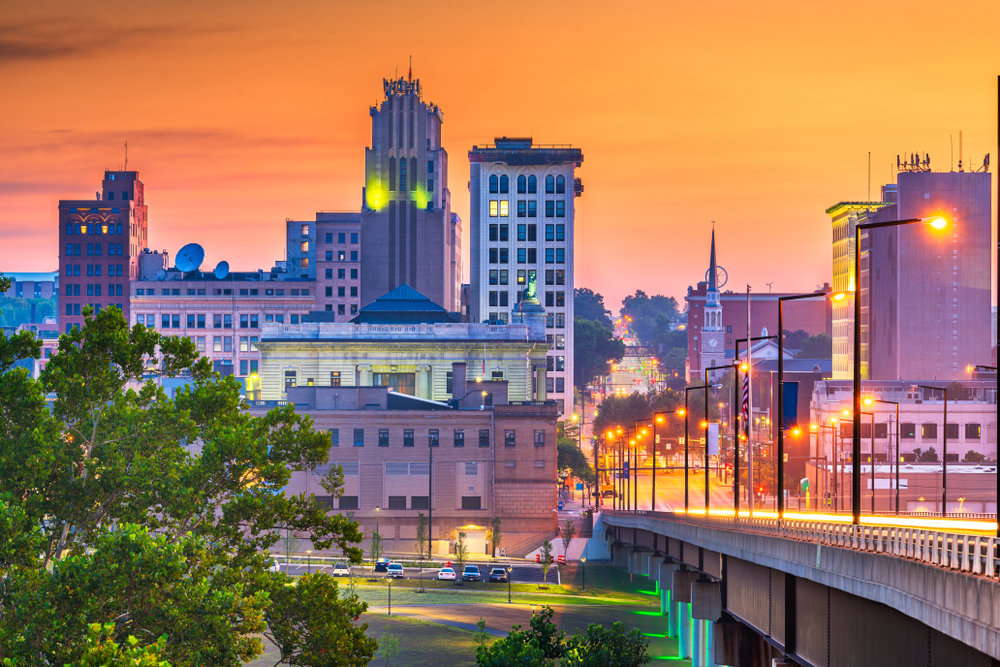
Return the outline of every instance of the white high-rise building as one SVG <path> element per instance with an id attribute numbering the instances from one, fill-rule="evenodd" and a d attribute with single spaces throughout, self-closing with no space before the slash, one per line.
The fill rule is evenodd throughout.
<path id="1" fill-rule="evenodd" d="M 474 146 L 469 153 L 471 171 L 470 190 L 470 322 L 506 323 L 534 273 L 537 283 L 537 298 L 546 312 L 546 337 L 549 344 L 545 395 L 560 402 L 560 413 L 573 408 L 573 379 L 574 201 L 584 190 L 574 173 L 583 161 L 582 150 L 566 145 L 537 145 L 529 138 L 496 138 L 494 145 Z M 492 377 L 487 363 L 484 380 Z"/>

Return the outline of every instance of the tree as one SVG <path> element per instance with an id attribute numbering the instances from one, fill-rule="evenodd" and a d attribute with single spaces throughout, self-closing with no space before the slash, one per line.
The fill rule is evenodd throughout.
<path id="1" fill-rule="evenodd" d="M 795 331 L 783 330 L 784 340 L 784 348 L 787 350 L 796 350 L 800 349 L 804 341 L 810 337 L 808 332 L 802 329 L 799 329 Z"/>
<path id="2" fill-rule="evenodd" d="M 491 520 L 491 539 L 494 558 L 498 555 L 502 541 L 503 534 L 502 531 L 502 518 L 494 516 Z"/>
<path id="3" fill-rule="evenodd" d="M 615 622 L 611 629 L 605 629 L 601 625 L 591 624 L 584 635 L 575 634 L 568 642 L 564 657 L 560 664 L 573 667 L 638 667 L 652 661 L 647 651 L 649 639 L 635 628 L 626 634 L 622 622 Z"/>
<path id="4" fill-rule="evenodd" d="M 581 449 L 577 446 L 575 442 L 571 444 L 560 442 L 557 446 L 557 469 L 561 472 L 565 471 L 575 477 L 580 477 L 586 474 L 590 469 L 590 463 Z"/>
<path id="5" fill-rule="evenodd" d="M 587 288 L 576 288 L 574 291 L 574 316 L 597 322 L 607 329 L 613 329 L 612 314 L 605 306 L 603 296 Z"/>
<path id="6" fill-rule="evenodd" d="M 564 548 L 564 559 L 568 559 L 568 548 L 573 539 L 576 535 L 576 527 L 572 520 L 568 519 L 564 522 L 561 534 L 562 541 Z"/>
<path id="7" fill-rule="evenodd" d="M 388 624 L 386 624 L 383 633 L 378 640 L 378 649 L 373 658 L 373 662 L 384 659 L 386 667 L 388 667 L 392 659 L 398 656 L 399 652 L 399 639 L 391 632 Z"/>
<path id="8" fill-rule="evenodd" d="M 268 571 L 273 559 L 268 553 L 286 529 L 308 535 L 317 549 L 338 549 L 358 563 L 361 535 L 355 523 L 340 515 L 331 515 L 311 496 L 284 494 L 292 471 L 308 471 L 326 460 L 329 439 L 306 417 L 285 406 L 258 418 L 244 411 L 238 380 L 215 375 L 188 338 L 163 336 L 138 324 L 131 328 L 114 307 L 95 315 L 86 307 L 83 326 L 61 336 L 59 348 L 37 382 L 12 361 L 40 354 L 40 344 L 30 336 L 0 337 L 0 527 L 15 526 L 18 540 L 0 539 L 7 584 L 0 589 L 0 656 L 37 664 L 79 664 L 84 653 L 85 622 L 115 622 L 112 640 L 120 644 L 131 634 L 145 639 L 168 635 L 162 658 L 176 664 L 238 665 L 261 654 L 260 631 L 266 618 L 273 633 L 285 632 L 276 602 L 288 581 L 286 575 Z M 188 381 L 171 399 L 156 382 L 145 379 L 150 368 L 161 377 L 179 377 Z M 359 646 L 339 655 L 345 661 L 364 654 Z M 345 632 L 345 627 L 329 627 L 328 633 Z"/>
<path id="9" fill-rule="evenodd" d="M 425 545 L 428 548 L 427 557 L 431 559 L 428 536 L 428 531 L 429 523 L 428 518 L 423 512 L 418 512 L 418 521 L 416 529 L 416 540 L 419 557 L 423 557 Z"/>
<path id="10" fill-rule="evenodd" d="M 383 539 L 380 533 L 373 531 L 369 541 L 369 556 L 373 564 L 373 570 L 377 560 L 382 557 L 383 547 Z"/>
<path id="11" fill-rule="evenodd" d="M 460 583 L 465 564 L 468 558 L 469 552 L 468 545 L 466 541 L 467 537 L 467 533 L 459 531 L 456 538 L 456 557 L 455 559 L 457 564 L 458 576 L 456 576 L 456 583 Z"/>
<path id="12" fill-rule="evenodd" d="M 968 450 L 963 459 L 964 462 L 971 462 L 973 463 L 984 462 L 987 460 L 984 455 L 974 450 Z"/>
<path id="13" fill-rule="evenodd" d="M 803 341 L 799 350 L 795 355 L 795 358 L 810 359 L 832 359 L 832 338 L 823 332 L 814 336 L 810 336 Z"/>
<path id="14" fill-rule="evenodd" d="M 654 344 L 657 332 L 669 331 L 669 325 L 678 319 L 678 306 L 675 298 L 659 295 L 649 296 L 641 290 L 637 290 L 635 295 L 626 296 L 622 303 L 621 314 L 631 318 L 630 328 L 642 344 L 649 345 Z"/>
<path id="15" fill-rule="evenodd" d="M 552 543 L 546 538 L 541 548 L 541 558 L 543 574 L 543 584 L 547 585 L 547 574 L 551 566 Z"/>
<path id="16" fill-rule="evenodd" d="M 914 448 L 913 452 L 918 462 L 939 462 L 938 455 L 934 447 L 930 447 L 925 451 L 920 448 Z"/>
<path id="17" fill-rule="evenodd" d="M 609 363 L 619 363 L 625 354 L 625 346 L 621 339 L 614 337 L 611 330 L 604 327 L 599 323 L 576 316 L 574 323 L 574 384 L 582 390 L 597 377 L 609 372 Z"/>

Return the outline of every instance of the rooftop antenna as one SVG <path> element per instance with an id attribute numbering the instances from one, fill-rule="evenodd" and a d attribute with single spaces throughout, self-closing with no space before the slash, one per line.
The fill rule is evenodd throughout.
<path id="1" fill-rule="evenodd" d="M 769 289 L 769 293 L 771 293 L 771 289 L 773 284 L 773 282 L 768 282 L 770 283 L 766 283 Z"/>
<path id="2" fill-rule="evenodd" d="M 954 172 L 954 148 L 953 135 L 950 135 L 951 154 L 950 163 L 950 171 Z"/>
<path id="3" fill-rule="evenodd" d="M 125 160 L 124 171 L 127 171 L 127 139 L 125 142 Z"/>
<path id="4" fill-rule="evenodd" d="M 409 64 L 408 81 L 412 83 L 412 55 L 410 55 L 409 58 Z"/>
<path id="5" fill-rule="evenodd" d="M 959 152 L 958 171 L 963 173 L 963 134 L 961 130 L 959 133 Z"/>
<path id="6" fill-rule="evenodd" d="M 867 201 L 871 202 L 871 153 L 869 150 L 868 155 L 868 190 Z"/>

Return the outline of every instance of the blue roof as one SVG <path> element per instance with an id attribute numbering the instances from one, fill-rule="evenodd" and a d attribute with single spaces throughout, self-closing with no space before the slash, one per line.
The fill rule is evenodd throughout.
<path id="1" fill-rule="evenodd" d="M 360 309 L 360 313 L 377 312 L 434 312 L 447 313 L 444 308 L 434 303 L 430 299 L 406 284 L 403 284 L 364 307 Z"/>

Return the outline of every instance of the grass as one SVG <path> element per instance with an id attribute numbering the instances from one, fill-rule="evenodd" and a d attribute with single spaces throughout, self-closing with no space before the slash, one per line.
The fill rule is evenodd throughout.
<path id="1" fill-rule="evenodd" d="M 392 597 L 392 605 L 418 605 L 507 604 L 507 591 L 472 590 L 459 588 L 447 589 L 427 589 L 425 593 L 420 593 L 411 587 L 398 587 L 393 584 Z M 638 601 L 612 597 L 604 598 L 540 592 L 512 593 L 511 600 L 516 605 L 580 605 L 595 606 L 610 605 L 617 606 L 648 605 L 649 599 Z M 371 605 L 385 606 L 388 602 L 389 592 L 387 586 L 357 586 L 356 591 L 359 598 Z"/>

